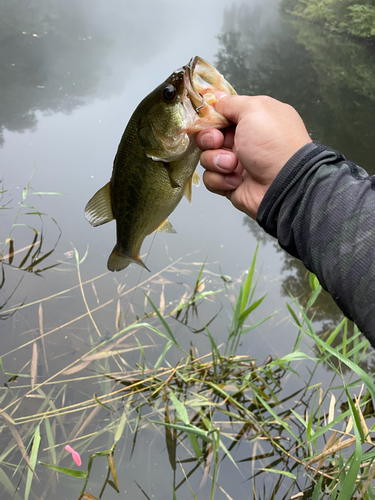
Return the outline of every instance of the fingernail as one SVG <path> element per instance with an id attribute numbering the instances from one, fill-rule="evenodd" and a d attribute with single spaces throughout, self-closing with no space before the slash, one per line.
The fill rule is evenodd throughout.
<path id="1" fill-rule="evenodd" d="M 228 95 L 228 94 L 222 91 L 217 91 L 216 93 L 215 91 L 215 96 L 217 100 L 219 100 L 224 97 Z"/>
<path id="2" fill-rule="evenodd" d="M 232 155 L 223 153 L 221 153 L 214 160 L 216 165 L 221 168 L 227 170 L 231 169 L 233 165 L 233 160 Z"/>
<path id="3" fill-rule="evenodd" d="M 214 145 L 213 134 L 209 132 L 207 132 L 201 136 L 201 140 L 202 146 L 206 149 L 212 149 Z"/>

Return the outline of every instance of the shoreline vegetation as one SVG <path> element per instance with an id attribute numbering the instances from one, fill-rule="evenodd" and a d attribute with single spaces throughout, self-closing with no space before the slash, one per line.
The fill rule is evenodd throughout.
<path id="1" fill-rule="evenodd" d="M 241 341 L 245 335 L 261 336 L 263 325 L 281 311 L 265 315 L 259 312 L 267 301 L 267 296 L 258 296 L 257 248 L 250 267 L 238 285 L 227 276 L 217 275 L 210 288 L 208 277 L 213 275 L 206 264 L 200 264 L 193 290 L 171 303 L 165 300 L 166 279 L 150 291 L 144 285 L 168 273 L 166 268 L 139 283 L 138 287 L 144 290 L 144 315 L 129 322 L 130 312 L 124 314 L 119 301 L 131 299 L 134 289 L 121 290 L 119 296 L 93 307 L 87 293 L 94 282 L 100 282 L 101 275 L 82 282 L 81 271 L 84 261 L 75 249 L 77 281 L 74 286 L 58 293 L 63 297 L 78 289 L 90 328 L 90 344 L 74 358 L 68 357 L 63 367 L 54 372 L 45 349 L 49 337 L 56 333 L 63 335 L 78 318 L 71 318 L 50 331 L 43 324 L 44 312 L 53 296 L 0 309 L 3 322 L 29 307 L 39 310 L 39 333 L 10 352 L 1 352 L 0 363 L 5 383 L 0 390 L 0 483 L 11 499 L 48 498 L 68 474 L 72 479 L 71 498 L 94 500 L 102 498 L 107 487 L 121 492 L 124 488 L 117 471 L 125 459 L 125 442 L 131 443 L 130 460 L 144 434 L 152 430 L 170 468 L 168 475 L 172 499 L 185 498 L 188 491 L 194 500 L 204 493 L 207 498 L 232 498 L 231 491 L 226 489 L 220 473 L 225 464 L 241 476 L 243 460 L 236 457 L 240 447 L 247 450 L 248 476 L 255 498 L 300 498 L 346 500 L 374 499 L 373 488 L 375 450 L 371 435 L 375 431 L 373 374 L 368 373 L 369 344 L 355 327 L 350 335 L 346 318 L 322 337 L 315 333 L 312 312 L 321 288 L 314 275 L 310 275 L 310 295 L 305 308 L 293 296 L 287 301 L 284 313 L 295 332 L 295 342 L 292 351 L 279 358 L 268 357 L 260 361 L 241 353 Z M 211 319 L 194 329 L 208 341 L 203 353 L 192 342 L 187 350 L 175 332 L 176 324 L 189 325 L 191 316 L 199 323 L 199 307 L 204 302 L 213 310 Z M 96 318 L 103 307 L 112 308 L 118 332 L 108 337 Z M 8 372 L 9 354 L 31 353 L 31 357 L 19 373 Z M 1 268 L 15 266 L 16 247 L 9 237 L 3 249 Z M 216 329 L 218 316 L 227 320 L 228 339 L 218 343 Z M 71 468 L 71 458 L 65 447 L 82 456 L 83 466 Z M 142 497 L 152 498 L 148 486 L 134 479 Z M 321 367 L 331 374 L 329 384 L 318 380 Z M 138 361 L 134 367 L 125 360 L 129 353 L 137 353 Z M 226 302 L 231 315 L 221 314 L 217 304 Z M 103 480 L 91 473 L 96 466 L 105 471 Z M 186 269 L 181 261 L 170 264 L 169 270 Z M 27 200 L 30 182 L 21 202 L 31 210 Z M 54 249 L 37 255 L 41 263 Z M 45 365 L 45 376 L 38 375 L 39 365 Z M 91 398 L 86 392 L 90 386 L 95 392 Z M 43 233 L 34 228 L 35 235 Z M 22 249 L 27 256 L 30 249 Z"/>
<path id="2" fill-rule="evenodd" d="M 352 36 L 371 45 L 375 45 L 375 5 L 373 1 L 365 0 L 311 0 L 307 2 L 306 0 L 282 0 L 281 4 L 282 8 L 285 12 L 294 16 L 314 23 L 323 25 L 329 31 Z"/>

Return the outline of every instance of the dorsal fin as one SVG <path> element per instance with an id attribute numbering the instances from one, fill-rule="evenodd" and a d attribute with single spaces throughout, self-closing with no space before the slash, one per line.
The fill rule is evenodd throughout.
<path id="1" fill-rule="evenodd" d="M 85 208 L 85 216 L 89 223 L 93 226 L 98 226 L 114 220 L 114 216 L 112 210 L 110 181 L 98 191 L 97 191 L 95 195 L 90 199 Z"/>

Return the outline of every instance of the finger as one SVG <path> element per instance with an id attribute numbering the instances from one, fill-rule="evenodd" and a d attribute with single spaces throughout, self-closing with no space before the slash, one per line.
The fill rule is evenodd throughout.
<path id="1" fill-rule="evenodd" d="M 224 142 L 222 147 L 226 149 L 226 148 L 231 150 L 233 148 L 234 142 L 235 130 L 235 126 L 231 126 L 222 130 L 222 131 L 224 135 Z"/>
<path id="2" fill-rule="evenodd" d="M 236 155 L 232 152 L 227 150 L 220 149 L 218 150 L 209 150 L 205 151 L 201 154 L 200 161 L 201 165 L 207 170 L 218 173 L 223 174 L 228 174 L 233 172 L 238 166 L 238 160 Z"/>
<path id="3" fill-rule="evenodd" d="M 197 136 L 197 143 L 199 148 L 204 150 L 213 149 L 217 149 L 222 147 L 224 143 L 224 136 L 222 132 L 216 129 L 206 129 L 199 132 Z"/>
<path id="4" fill-rule="evenodd" d="M 267 105 L 272 107 L 275 100 L 267 96 L 251 96 L 229 95 L 220 96 L 215 105 L 215 109 L 235 124 L 237 124 L 244 114 L 256 111 Z"/>
<path id="5" fill-rule="evenodd" d="M 218 194 L 225 196 L 227 191 L 232 191 L 238 188 L 238 186 L 242 183 L 243 179 L 241 175 L 235 174 L 221 174 L 214 172 L 206 171 L 203 175 L 203 181 L 207 189 L 212 192 Z"/>

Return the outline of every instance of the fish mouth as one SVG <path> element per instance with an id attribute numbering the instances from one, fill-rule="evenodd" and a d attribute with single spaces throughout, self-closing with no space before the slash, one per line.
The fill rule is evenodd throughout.
<path id="1" fill-rule="evenodd" d="M 202 116 L 206 104 L 210 105 L 215 103 L 216 99 L 214 93 L 218 91 L 222 91 L 228 94 L 234 95 L 236 92 L 233 88 L 217 70 L 209 63 L 200 57 L 195 55 L 184 68 L 185 72 L 184 78 L 188 96 L 197 114 Z"/>

